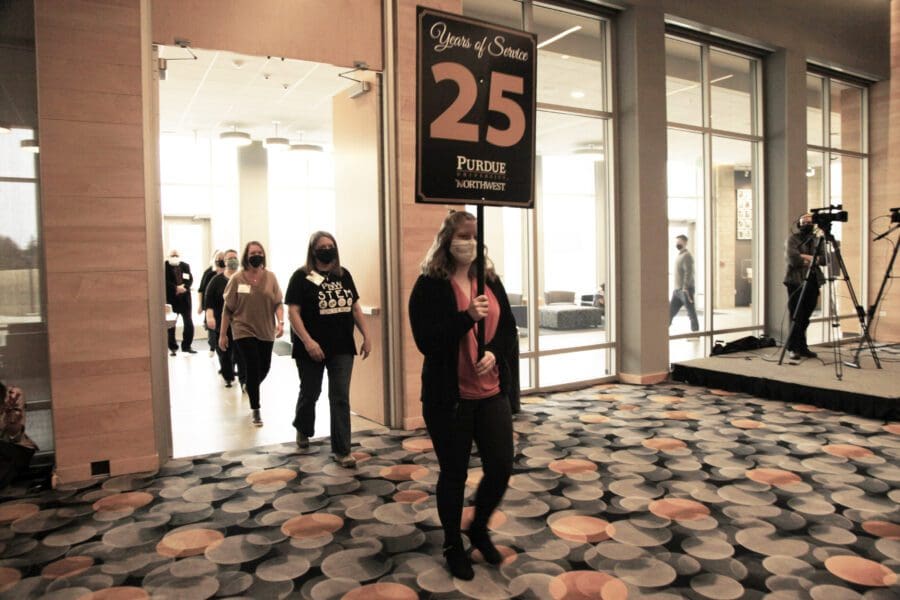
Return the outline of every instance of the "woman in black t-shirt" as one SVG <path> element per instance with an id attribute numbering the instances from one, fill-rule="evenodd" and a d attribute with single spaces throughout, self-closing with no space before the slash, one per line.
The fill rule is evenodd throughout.
<path id="1" fill-rule="evenodd" d="M 324 369 L 328 370 L 329 388 L 328 392 L 331 416 L 331 446 L 337 462 L 344 467 L 355 467 L 355 460 L 351 454 L 349 387 L 355 351 L 354 324 L 364 337 L 360 351 L 364 360 L 371 352 L 371 345 L 359 301 L 359 296 L 350 273 L 341 266 L 336 241 L 330 233 L 319 231 L 310 236 L 306 264 L 293 273 L 284 298 L 288 308 L 293 348 L 292 355 L 296 362 L 300 379 L 300 388 L 293 424 L 297 431 L 297 445 L 301 448 L 309 447 L 309 439 L 314 434 L 315 404 L 320 394 Z"/>
<path id="2" fill-rule="evenodd" d="M 221 327 L 224 302 L 224 292 L 228 282 L 240 266 L 237 251 L 232 248 L 222 253 L 223 272 L 213 276 L 206 285 L 204 301 L 206 326 L 214 339 L 218 340 Z M 225 349 L 219 348 L 217 343 L 215 348 L 218 356 L 220 367 L 220 372 L 225 382 L 225 387 L 231 388 L 235 375 L 235 367 L 238 362 L 236 354 L 236 347 L 233 343 L 233 338 L 230 328 L 226 333 L 229 343 Z M 240 369 L 240 381 L 243 385 L 245 369 Z"/>

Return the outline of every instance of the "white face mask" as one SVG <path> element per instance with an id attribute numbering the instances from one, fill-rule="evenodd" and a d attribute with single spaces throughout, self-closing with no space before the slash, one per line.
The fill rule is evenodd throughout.
<path id="1" fill-rule="evenodd" d="M 466 240 L 459 240 L 455 239 L 451 241 L 450 248 L 450 252 L 456 262 L 462 265 L 470 265 L 476 258 L 476 242 L 474 239 Z"/>
<path id="2" fill-rule="evenodd" d="M 171 266 L 178 266 L 180 262 L 180 258 L 176 256 L 172 257 L 168 257 L 168 261 Z"/>

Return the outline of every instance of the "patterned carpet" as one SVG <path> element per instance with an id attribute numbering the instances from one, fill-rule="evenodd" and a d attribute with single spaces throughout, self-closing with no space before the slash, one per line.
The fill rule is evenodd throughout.
<path id="1" fill-rule="evenodd" d="M 900 597 L 900 424 L 672 383 L 655 386 L 612 385 L 525 399 L 515 422 L 517 451 L 511 487 L 489 526 L 506 559 L 498 569 L 477 560 L 474 581 L 452 580 L 442 566 L 434 493 L 438 466 L 425 433 L 386 430 L 354 435 L 357 470 L 342 469 L 329 459 L 327 442 L 319 441 L 304 452 L 289 444 L 169 462 L 157 475 L 119 477 L 30 496 L 17 487 L 0 504 L 0 598 L 204 598 L 217 597 L 334 599 L 525 598 L 622 600 L 626 598 L 886 600 Z M 481 475 L 476 455 L 470 466 L 470 496 Z"/>

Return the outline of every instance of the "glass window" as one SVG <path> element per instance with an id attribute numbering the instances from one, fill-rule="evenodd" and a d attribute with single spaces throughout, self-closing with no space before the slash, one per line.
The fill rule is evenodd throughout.
<path id="1" fill-rule="evenodd" d="M 756 167 L 762 142 L 760 115 L 760 60 L 726 51 L 708 44 L 668 37 L 667 42 L 668 188 L 669 272 L 670 360 L 701 357 L 709 353 L 709 341 L 727 332 L 743 331 L 742 335 L 762 328 L 760 305 L 761 291 L 754 281 L 761 244 L 756 225 L 762 187 Z M 703 107 L 702 98 L 709 97 L 709 108 Z"/>
<path id="2" fill-rule="evenodd" d="M 710 95 L 711 101 L 710 126 L 714 129 L 749 134 L 755 131 L 755 111 L 753 107 L 754 100 L 755 78 L 754 67 L 757 61 L 725 52 L 710 49 Z"/>
<path id="3" fill-rule="evenodd" d="M 614 219 L 610 192 L 611 154 L 608 142 L 612 138 L 608 80 L 609 73 L 608 20 L 565 9 L 555 9 L 550 2 L 532 5 L 528 23 L 521 2 L 509 0 L 463 0 L 463 14 L 495 23 L 534 31 L 538 37 L 536 153 L 536 202 L 534 210 L 485 207 L 485 241 L 489 255 L 504 281 L 520 331 L 520 381 L 523 389 L 595 380 L 615 375 L 613 344 L 605 309 L 613 301 L 611 224 Z"/>
<path id="4" fill-rule="evenodd" d="M 669 37 L 666 41 L 666 88 L 668 121 L 678 123 L 700 126 L 703 121 L 703 102 L 701 82 L 702 78 L 701 47 L 694 43 Z"/>
<path id="5" fill-rule="evenodd" d="M 669 235 L 666 241 L 669 249 L 670 332 L 674 335 L 698 330 L 705 319 L 704 301 L 705 297 L 705 191 L 703 134 L 670 129 L 667 138 L 668 157 L 667 163 Z M 684 245 L 684 256 L 676 246 L 676 242 Z M 686 240 L 677 241 L 677 236 L 686 236 Z"/>
<path id="6" fill-rule="evenodd" d="M 833 296 L 828 288 L 823 289 L 820 312 L 814 313 L 814 317 L 825 317 L 820 326 L 809 328 L 816 341 L 831 341 L 834 335 L 828 316 L 839 314 L 842 334 L 859 334 L 861 327 L 847 286 L 852 287 L 858 301 L 863 305 L 866 292 L 863 266 L 866 261 L 866 188 L 867 156 L 864 107 L 867 100 L 866 89 L 827 76 L 809 74 L 808 78 L 807 115 L 827 113 L 828 119 L 818 118 L 821 135 L 808 136 L 809 145 L 807 165 L 808 203 L 809 208 L 839 205 L 847 212 L 847 222 L 833 221 L 830 225 L 831 233 L 840 244 L 839 249 L 849 283 L 844 283 L 840 266 L 834 262 L 832 271 L 836 277 Z"/>
<path id="7" fill-rule="evenodd" d="M 811 145 L 824 146 L 824 140 L 823 134 L 824 130 L 823 118 L 824 112 L 823 108 L 824 96 L 824 83 L 823 78 L 813 75 L 807 74 L 807 143 Z"/>
<path id="8" fill-rule="evenodd" d="M 606 50 L 604 21 L 557 10 L 535 6 L 533 11 L 535 25 L 534 29 L 538 36 L 537 87 L 537 101 L 541 104 L 602 111 L 607 109 L 605 87 Z"/>

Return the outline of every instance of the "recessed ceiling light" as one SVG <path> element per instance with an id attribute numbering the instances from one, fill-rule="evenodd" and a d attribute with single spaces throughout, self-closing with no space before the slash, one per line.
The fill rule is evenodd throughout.
<path id="1" fill-rule="evenodd" d="M 570 55 L 564 54 L 560 56 L 562 60 L 566 60 L 570 59 Z"/>
<path id="2" fill-rule="evenodd" d="M 570 96 L 575 99 L 581 99 L 585 97 L 585 92 L 581 90 L 573 90 L 570 92 Z"/>

